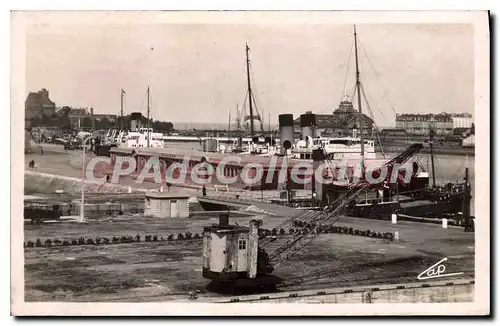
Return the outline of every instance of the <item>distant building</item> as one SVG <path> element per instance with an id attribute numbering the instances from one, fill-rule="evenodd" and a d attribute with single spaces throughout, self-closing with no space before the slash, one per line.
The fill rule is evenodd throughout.
<path id="1" fill-rule="evenodd" d="M 464 113 L 456 114 L 458 113 L 454 113 L 450 115 L 453 121 L 453 128 L 465 128 L 470 129 L 473 122 L 472 115 L 469 113 Z"/>
<path id="2" fill-rule="evenodd" d="M 396 114 L 396 129 L 404 129 L 409 135 L 428 135 L 431 129 L 435 131 L 437 135 L 451 135 L 453 132 L 453 120 L 449 114 L 445 113 L 441 113 L 437 114 Z"/>
<path id="3" fill-rule="evenodd" d="M 332 114 L 316 114 L 316 128 L 323 134 L 329 134 L 333 136 L 353 136 L 353 129 L 357 129 L 357 133 L 359 136 L 359 129 L 358 120 L 363 124 L 364 135 L 371 136 L 373 131 L 374 123 L 373 119 L 364 114 L 358 119 L 359 114 L 351 102 L 343 99 L 337 109 L 334 110 Z M 294 120 L 294 128 L 296 131 L 300 130 L 300 117 Z"/>
<path id="4" fill-rule="evenodd" d="M 44 116 L 53 116 L 55 113 L 55 109 L 56 107 L 54 102 L 50 100 L 49 96 L 49 92 L 44 88 L 37 92 L 30 92 L 27 97 L 25 103 L 25 115 L 26 119 L 42 118 Z"/>
<path id="5" fill-rule="evenodd" d="M 75 129 L 84 128 L 90 128 L 94 129 L 95 121 L 100 121 L 103 119 L 108 119 L 112 123 L 116 122 L 117 115 L 102 114 L 93 114 L 93 108 L 81 107 L 79 108 L 69 108 L 68 116 L 70 121 L 71 128 Z M 58 108 L 58 113 L 63 114 L 62 112 L 66 107 Z"/>

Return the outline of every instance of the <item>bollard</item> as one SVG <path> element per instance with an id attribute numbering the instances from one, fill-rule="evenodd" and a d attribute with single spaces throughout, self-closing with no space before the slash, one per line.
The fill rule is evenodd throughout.
<path id="1" fill-rule="evenodd" d="M 391 216 L 392 220 L 392 224 L 397 224 L 397 214 L 392 214 Z"/>
<path id="2" fill-rule="evenodd" d="M 132 193 L 132 190 L 131 186 L 128 186 L 128 193 Z"/>
<path id="3" fill-rule="evenodd" d="M 395 231 L 394 236 L 394 241 L 399 241 L 399 232 L 397 231 Z"/>
<path id="4" fill-rule="evenodd" d="M 442 226 L 445 230 L 447 228 L 448 224 L 448 222 L 446 218 L 443 218 L 442 221 Z"/>

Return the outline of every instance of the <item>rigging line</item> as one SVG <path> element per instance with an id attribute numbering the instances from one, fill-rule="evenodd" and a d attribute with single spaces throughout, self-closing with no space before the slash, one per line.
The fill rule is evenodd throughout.
<path id="1" fill-rule="evenodd" d="M 365 99 L 366 104 L 369 106 L 370 106 L 369 102 L 373 102 L 365 92 L 363 83 L 361 83 L 361 87 L 363 88 L 363 95 Z M 385 115 L 383 111 L 377 108 L 377 109 L 381 114 L 384 119 L 389 125 L 390 123 L 390 122 Z M 374 119 L 374 115 L 372 118 Z M 372 114 L 373 116 L 373 111 Z M 371 108 L 370 109 L 371 111 Z"/>
<path id="2" fill-rule="evenodd" d="M 380 135 L 380 131 L 375 121 L 374 115 L 370 104 L 368 101 L 363 84 L 361 84 L 361 90 L 365 99 L 366 106 L 367 106 L 373 120 L 376 131 L 376 137 L 378 141 L 381 148 L 382 154 L 384 158 L 386 157 L 381 140 L 379 136 Z"/>
<path id="3" fill-rule="evenodd" d="M 378 127 L 376 123 L 375 122 L 375 118 L 373 112 L 373 111 L 369 102 L 367 96 L 365 92 L 364 86 L 361 84 L 360 85 L 361 91 L 367 107 L 369 111 L 370 116 L 372 119 L 374 123 L 376 129 L 378 130 Z"/>
<path id="4" fill-rule="evenodd" d="M 252 68 L 252 64 L 250 62 L 249 67 L 252 83 L 252 96 L 253 102 L 255 105 L 256 112 L 259 114 L 258 108 L 260 108 L 260 101 L 257 101 L 257 99 L 255 95 L 255 93 L 259 93 L 255 80 L 254 73 Z"/>
<path id="5" fill-rule="evenodd" d="M 246 109 L 246 105 L 248 97 L 248 92 L 249 91 L 245 92 L 245 97 L 243 103 L 242 108 L 240 112 L 241 117 L 243 121 L 241 122 L 244 123 L 245 123 Z"/>
<path id="6" fill-rule="evenodd" d="M 353 100 L 357 93 L 357 89 L 356 85 L 353 85 L 353 90 L 352 88 L 351 95 L 352 93 L 350 100 L 351 98 L 351 102 Z M 359 108 L 358 109 L 359 111 Z"/>
<path id="7" fill-rule="evenodd" d="M 345 94 L 347 81 L 349 74 L 349 69 L 352 56 L 352 52 L 354 43 L 354 41 L 352 38 L 351 43 L 350 50 L 348 60 L 344 82 L 342 93 L 340 101 L 344 98 Z"/>
<path id="8" fill-rule="evenodd" d="M 259 110 L 260 105 L 256 105 L 258 104 L 256 99 L 252 91 L 252 98 L 255 105 L 254 109 L 255 109 L 256 116 L 258 116 L 260 120 L 259 120 L 261 123 L 263 118 Z"/>
<path id="9" fill-rule="evenodd" d="M 153 104 L 152 93 L 150 88 L 150 93 L 149 98 L 150 98 L 149 117 L 152 123 L 153 119 L 153 109 L 152 111 Z"/>
<path id="10" fill-rule="evenodd" d="M 382 89 L 383 94 L 391 106 L 391 108 L 394 114 L 398 114 L 396 112 L 394 103 L 391 101 L 382 83 L 379 78 L 377 73 L 365 49 L 362 43 L 360 41 L 359 43 L 365 55 L 374 74 Z"/>

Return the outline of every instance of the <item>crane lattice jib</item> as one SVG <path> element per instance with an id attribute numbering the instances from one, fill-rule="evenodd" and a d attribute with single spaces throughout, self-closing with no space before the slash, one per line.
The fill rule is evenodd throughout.
<path id="1" fill-rule="evenodd" d="M 313 222 L 317 222 L 321 217 L 317 211 L 307 210 L 305 211 L 300 211 L 289 219 L 285 221 L 276 227 L 277 230 L 282 229 L 288 232 L 293 228 L 295 229 L 297 225 L 294 225 L 294 222 L 301 222 L 304 224 Z M 422 144 L 415 144 L 410 146 L 407 150 L 391 160 L 386 162 L 385 165 L 391 169 L 394 164 L 405 162 L 422 148 Z M 260 237 L 260 246 L 265 249 L 270 243 L 275 241 L 276 239 L 267 235 L 268 234 L 262 234 Z M 337 207 L 340 203 L 340 201 L 331 203 L 326 209 L 331 211 L 332 207 Z M 356 184 L 351 186 L 351 188 L 361 187 L 366 182 L 361 181 Z M 376 170 L 372 172 L 377 175 L 376 178 L 380 175 L 380 170 Z M 325 159 L 331 164 L 334 164 L 330 160 L 329 161 L 325 155 Z M 390 171 L 389 176 L 393 173 Z"/>
<path id="2" fill-rule="evenodd" d="M 308 221 L 315 221 L 312 227 L 307 228 L 295 233 L 291 239 L 269 254 L 270 261 L 275 265 L 290 258 L 294 254 L 303 248 L 318 235 L 320 234 L 317 230 L 320 225 L 329 222 L 336 222 L 340 217 L 343 210 L 363 192 L 370 188 L 373 185 L 365 180 L 362 180 L 352 185 L 346 193 L 336 200 L 328 205 L 321 211 L 314 214 L 304 214 Z M 410 146 L 402 153 L 385 163 L 380 167 L 372 172 L 379 175 L 382 167 L 391 168 L 396 164 L 403 164 L 409 159 L 423 148 L 423 144 L 417 143 Z"/>

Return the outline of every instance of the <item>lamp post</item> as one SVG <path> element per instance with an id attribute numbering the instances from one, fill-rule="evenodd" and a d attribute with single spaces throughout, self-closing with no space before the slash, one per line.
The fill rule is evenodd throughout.
<path id="1" fill-rule="evenodd" d="M 82 145 L 82 176 L 81 195 L 80 214 L 80 218 L 79 222 L 82 223 L 84 222 L 84 195 L 85 175 L 85 156 L 86 152 L 85 150 L 85 146 L 88 140 L 89 140 L 93 137 L 91 136 L 83 140 Z"/>

